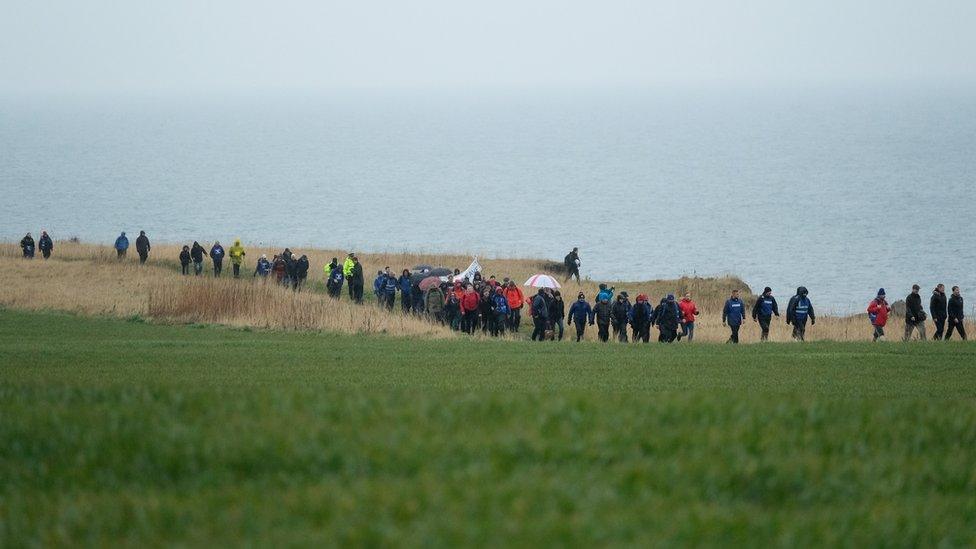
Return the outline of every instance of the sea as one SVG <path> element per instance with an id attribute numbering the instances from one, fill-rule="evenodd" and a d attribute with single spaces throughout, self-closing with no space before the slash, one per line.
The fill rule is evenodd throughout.
<path id="1" fill-rule="evenodd" d="M 939 282 L 976 294 L 976 89 L 963 87 L 877 85 L 852 87 L 774 88 L 671 87 L 608 89 L 432 90 L 194 94 L 17 95 L 0 99 L 0 240 L 17 241 L 28 231 L 48 230 L 54 238 L 112 243 L 120 231 L 146 231 L 155 242 L 225 241 L 370 251 L 460 252 L 478 257 L 539 257 L 560 261 L 574 245 L 580 249 L 583 276 L 598 280 L 631 280 L 735 274 L 756 290 L 768 285 L 783 298 L 803 284 L 819 310 L 842 314 L 860 313 L 881 286 L 896 300 L 918 282 L 926 295 Z"/>

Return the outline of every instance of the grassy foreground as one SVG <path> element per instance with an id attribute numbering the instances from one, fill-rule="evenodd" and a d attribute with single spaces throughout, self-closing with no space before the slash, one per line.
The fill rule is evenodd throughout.
<path id="1" fill-rule="evenodd" d="M 976 538 L 976 347 L 966 344 L 813 344 L 640 346 L 439 340 L 269 332 L 198 326 L 166 326 L 54 314 L 0 310 L 0 546 L 42 544 L 209 544 L 445 545 L 738 544 L 761 545 L 974 545 Z"/>

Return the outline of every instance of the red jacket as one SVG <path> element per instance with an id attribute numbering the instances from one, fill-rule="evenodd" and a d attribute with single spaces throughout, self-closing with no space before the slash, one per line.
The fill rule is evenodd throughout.
<path id="1" fill-rule="evenodd" d="M 883 327 L 886 325 L 891 308 L 890 307 L 885 300 L 873 299 L 866 310 L 871 315 L 876 315 L 872 325 Z"/>
<path id="2" fill-rule="evenodd" d="M 478 293 L 474 291 L 466 291 L 461 300 L 461 309 L 465 312 L 475 311 L 478 309 L 480 302 L 480 297 Z"/>
<path id="3" fill-rule="evenodd" d="M 511 310 L 522 308 L 524 301 L 524 295 L 521 289 L 517 287 L 512 288 L 505 288 L 503 292 L 508 302 L 509 306 Z"/>
<path id="4" fill-rule="evenodd" d="M 682 318 L 682 322 L 689 323 L 695 322 L 695 315 L 699 314 L 696 304 L 692 300 L 682 299 L 679 303 Z"/>

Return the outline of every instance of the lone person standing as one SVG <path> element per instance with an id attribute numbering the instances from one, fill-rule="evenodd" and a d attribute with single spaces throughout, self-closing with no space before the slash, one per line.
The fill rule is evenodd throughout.
<path id="1" fill-rule="evenodd" d="M 151 247 L 150 242 L 144 231 L 140 231 L 140 235 L 136 240 L 136 248 L 139 258 L 141 264 L 145 264 L 147 260 Z"/>
<path id="2" fill-rule="evenodd" d="M 926 341 L 926 336 L 925 323 L 926 316 L 922 306 L 921 296 L 919 295 L 920 287 L 917 283 L 912 286 L 912 291 L 906 298 L 906 322 L 903 340 L 908 341 L 912 338 L 913 332 L 917 330 L 921 341 Z"/>
<path id="3" fill-rule="evenodd" d="M 574 247 L 570 253 L 563 259 L 567 274 L 565 281 L 568 281 L 575 276 L 578 284 L 580 283 L 580 279 L 579 268 L 581 264 L 578 252 L 578 247 Z"/>

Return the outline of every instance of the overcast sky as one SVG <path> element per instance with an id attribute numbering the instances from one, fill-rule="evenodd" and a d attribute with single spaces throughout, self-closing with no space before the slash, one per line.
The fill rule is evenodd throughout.
<path id="1" fill-rule="evenodd" d="M 812 0 L 570 1 L 497 0 L 473 2 L 459 0 L 335 1 L 165 0 L 3 0 L 0 4 L 0 92 L 36 92 L 291 90 L 409 87 L 635 86 L 677 83 L 795 84 L 879 81 L 901 81 L 972 84 L 976 79 L 976 0 Z"/>

